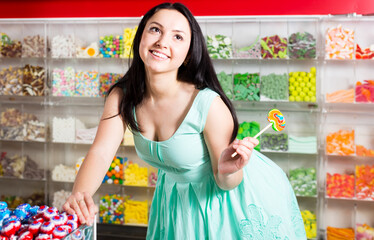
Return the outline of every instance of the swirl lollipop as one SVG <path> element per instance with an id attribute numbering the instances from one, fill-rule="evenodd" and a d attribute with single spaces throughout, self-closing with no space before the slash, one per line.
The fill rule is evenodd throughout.
<path id="1" fill-rule="evenodd" d="M 277 109 L 273 109 L 269 111 L 267 119 L 270 123 L 252 138 L 256 138 L 258 137 L 271 126 L 276 131 L 280 131 L 284 130 L 285 126 L 285 119 L 282 113 Z M 237 152 L 235 152 L 230 156 L 235 157 L 237 154 Z"/>

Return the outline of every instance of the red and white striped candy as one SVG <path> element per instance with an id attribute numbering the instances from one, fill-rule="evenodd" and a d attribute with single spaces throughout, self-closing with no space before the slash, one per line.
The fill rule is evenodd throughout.
<path id="1" fill-rule="evenodd" d="M 53 234 L 52 233 L 55 227 L 55 224 L 53 222 L 49 221 L 45 222 L 41 225 L 40 230 L 41 233 L 49 234 Z"/>
<path id="2" fill-rule="evenodd" d="M 26 231 L 21 234 L 19 236 L 18 240 L 33 240 L 33 235 L 30 231 Z"/>
<path id="3" fill-rule="evenodd" d="M 66 230 L 62 227 L 58 226 L 60 227 L 56 227 L 53 232 L 53 237 L 58 239 L 62 239 L 64 237 L 68 234 L 67 230 Z"/>

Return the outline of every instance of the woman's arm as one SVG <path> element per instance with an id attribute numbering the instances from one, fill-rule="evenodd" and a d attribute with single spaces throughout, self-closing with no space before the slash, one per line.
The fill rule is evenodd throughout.
<path id="1" fill-rule="evenodd" d="M 123 138 L 125 129 L 122 119 L 118 114 L 118 109 L 123 94 L 121 89 L 114 89 L 110 94 L 106 100 L 103 113 L 100 121 L 95 139 L 87 154 L 83 163 L 77 175 L 73 188 L 72 194 L 68 199 L 64 205 L 63 208 L 70 214 L 76 213 L 81 222 L 90 224 L 98 208 L 93 203 L 92 197 L 99 187 L 112 161 Z"/>
<path id="2" fill-rule="evenodd" d="M 232 116 L 229 110 L 220 97 L 216 97 L 212 103 L 208 115 L 204 131 L 204 137 L 210 154 L 214 176 L 217 184 L 222 190 L 230 190 L 239 185 L 243 177 L 242 169 L 248 162 L 254 147 L 258 144 L 258 140 L 253 138 L 246 138 L 242 140 L 236 140 L 230 144 L 230 140 L 234 125 Z M 233 159 L 231 154 L 236 151 L 238 154 Z"/>

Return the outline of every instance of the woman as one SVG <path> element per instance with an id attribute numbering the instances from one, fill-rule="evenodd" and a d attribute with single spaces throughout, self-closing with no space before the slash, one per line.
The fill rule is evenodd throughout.
<path id="1" fill-rule="evenodd" d="M 257 139 L 234 140 L 238 129 L 237 117 L 232 105 L 221 89 L 205 45 L 204 37 L 198 24 L 190 12 L 184 5 L 177 3 L 164 3 L 153 8 L 145 14 L 140 23 L 133 44 L 134 56 L 128 71 L 120 81 L 112 87 L 106 100 L 102 120 L 99 125 L 97 135 L 77 176 L 72 193 L 63 207 L 69 213 L 76 213 L 82 223 L 90 224 L 97 209 L 93 203 L 92 196 L 100 185 L 122 139 L 126 124 L 133 131 L 135 145 L 138 155 L 149 164 L 160 169 L 150 212 L 147 239 L 306 239 L 303 223 L 294 193 L 283 171 L 270 160 L 253 149 L 258 143 Z M 230 157 L 236 151 L 238 156 Z"/>

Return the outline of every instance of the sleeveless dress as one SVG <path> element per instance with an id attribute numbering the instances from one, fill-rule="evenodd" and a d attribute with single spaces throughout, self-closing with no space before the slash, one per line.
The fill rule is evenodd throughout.
<path id="1" fill-rule="evenodd" d="M 152 166 L 158 168 L 158 178 L 150 211 L 147 239 L 184 239 L 198 240 L 203 239 L 221 239 L 228 240 L 247 239 L 266 240 L 279 239 L 283 240 L 306 239 L 303 222 L 294 192 L 284 172 L 275 163 L 259 152 L 254 151 L 249 162 L 243 169 L 243 180 L 236 188 L 229 191 L 221 190 L 216 183 L 212 171 L 210 156 L 204 140 L 203 132 L 208 112 L 213 99 L 219 95 L 215 92 L 207 88 L 199 91 L 185 118 L 173 136 L 167 140 L 158 142 L 147 139 L 139 132 L 134 133 L 135 148 L 139 157 Z"/>

